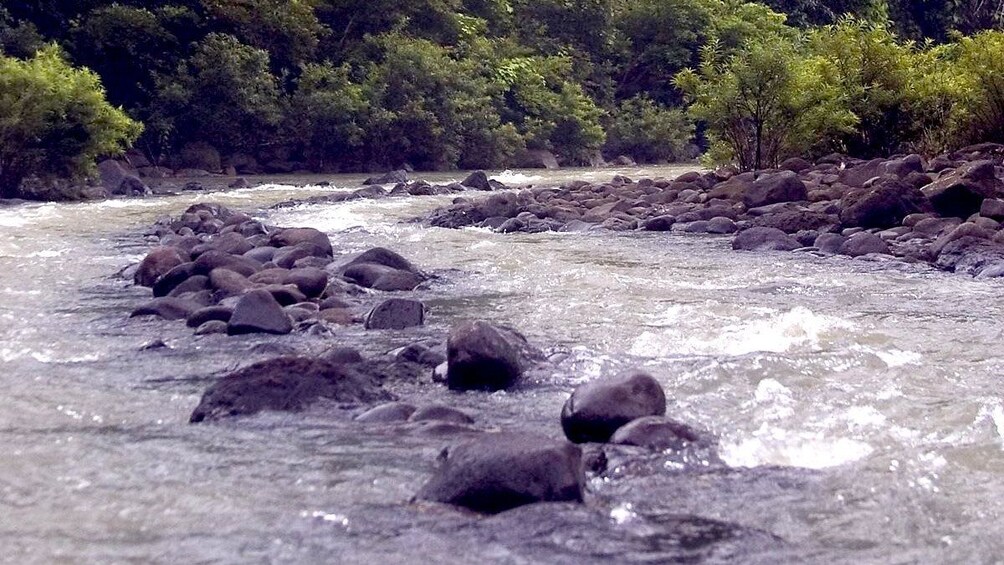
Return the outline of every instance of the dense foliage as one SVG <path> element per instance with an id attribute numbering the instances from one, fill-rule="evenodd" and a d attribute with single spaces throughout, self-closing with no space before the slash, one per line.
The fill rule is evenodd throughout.
<path id="1" fill-rule="evenodd" d="M 837 151 L 864 156 L 908 150 L 932 152 L 973 140 L 1001 139 L 1004 114 L 1001 90 L 1004 42 L 1001 28 L 1004 4 L 990 0 L 839 0 L 767 0 L 764 4 L 719 0 L 44 0 L 0 6 L 0 54 L 26 61 L 55 43 L 76 67 L 87 67 L 100 77 L 109 101 L 146 127 L 136 146 L 152 161 L 178 167 L 207 144 L 224 156 L 221 165 L 268 172 L 359 170 L 406 166 L 440 169 L 510 166 L 529 150 L 552 150 L 564 164 L 583 164 L 623 154 L 648 162 L 689 158 L 698 148 L 717 160 L 733 160 L 744 168 L 769 166 L 788 156 Z"/>
<path id="2" fill-rule="evenodd" d="M 88 172 L 93 166 L 95 157 L 122 152 L 140 134 L 141 126 L 107 103 L 97 77 L 91 71 L 72 68 L 64 60 L 57 47 L 47 47 L 26 61 L 0 55 L 0 198 L 18 197 L 21 182 L 28 174 L 70 177 Z"/>

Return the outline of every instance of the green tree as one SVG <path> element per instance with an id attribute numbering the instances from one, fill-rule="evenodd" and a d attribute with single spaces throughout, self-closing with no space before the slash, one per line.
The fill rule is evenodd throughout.
<path id="1" fill-rule="evenodd" d="M 369 111 L 369 106 L 362 87 L 350 81 L 349 70 L 346 66 L 335 67 L 329 63 L 305 65 L 298 80 L 297 89 L 291 98 L 289 111 L 285 125 L 285 135 L 309 163 L 319 170 L 326 170 L 334 166 L 358 161 L 358 152 L 364 141 L 365 127 Z"/>
<path id="2" fill-rule="evenodd" d="M 51 46 L 39 51 L 32 59 L 22 60 L 0 55 L 0 197 L 16 197 L 23 178 L 29 175 L 75 177 L 91 172 L 98 157 L 118 154 L 129 146 L 141 132 L 142 126 L 108 103 L 98 77 L 89 70 L 70 67 L 57 47 Z"/>
<path id="3" fill-rule="evenodd" d="M 607 150 L 614 155 L 629 155 L 639 162 L 675 161 L 684 158 L 687 146 L 691 143 L 694 133 L 694 125 L 682 109 L 660 106 L 645 96 L 640 96 L 622 102 L 613 116 L 608 131 Z"/>

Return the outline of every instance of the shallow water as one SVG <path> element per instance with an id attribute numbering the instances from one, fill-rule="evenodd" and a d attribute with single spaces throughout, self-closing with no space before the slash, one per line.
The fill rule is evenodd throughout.
<path id="1" fill-rule="evenodd" d="M 273 184 L 256 189 L 152 199 L 0 208 L 0 385 L 6 394 L 0 412 L 0 540 L 6 548 L 2 560 L 15 563 L 112 562 L 518 562 L 658 561 L 672 554 L 665 538 L 676 515 L 734 523 L 756 533 L 740 552 L 700 553 L 709 560 L 855 562 L 991 562 L 1004 550 L 1001 514 L 1004 489 L 1004 421 L 1001 283 L 899 265 L 794 254 L 732 253 L 727 238 L 665 234 L 495 234 L 480 229 L 444 230 L 403 222 L 449 202 L 450 197 L 421 197 L 269 209 L 272 203 L 341 189 Z M 667 387 L 670 414 L 716 432 L 727 469 L 682 475 L 672 461 L 658 459 L 591 482 L 588 509 L 555 507 L 550 528 L 533 530 L 538 510 L 484 520 L 409 500 L 428 477 L 446 438 L 356 426 L 322 407 L 305 414 L 267 414 L 217 425 L 190 426 L 186 419 L 214 374 L 292 348 L 310 350 L 365 339 L 355 328 L 328 338 L 194 337 L 183 324 L 125 319 L 130 309 L 148 296 L 115 274 L 145 253 L 144 230 L 158 217 L 203 200 L 223 202 L 280 225 L 309 225 L 328 231 L 341 252 L 385 244 L 443 278 L 420 296 L 431 309 L 427 327 L 417 333 L 439 337 L 458 319 L 487 318 L 520 327 L 537 345 L 571 354 L 552 371 L 536 373 L 526 387 L 505 394 L 452 394 L 433 384 L 398 384 L 393 392 L 420 400 L 444 402 L 469 410 L 488 428 L 536 429 L 557 437 L 559 408 L 574 385 L 627 366 L 644 366 Z M 502 181 L 548 185 L 570 178 L 678 174 L 681 168 L 507 174 Z M 366 337 L 374 353 L 408 341 L 409 333 Z M 339 188 L 357 187 L 357 177 L 323 177 Z M 316 183 L 320 178 L 288 178 L 286 183 Z M 139 350 L 159 338 L 169 347 Z"/>

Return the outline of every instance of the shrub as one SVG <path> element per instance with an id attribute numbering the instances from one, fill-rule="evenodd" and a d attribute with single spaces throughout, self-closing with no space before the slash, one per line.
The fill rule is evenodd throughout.
<path id="1" fill-rule="evenodd" d="M 643 96 L 639 96 L 623 102 L 614 114 L 608 129 L 607 151 L 616 155 L 624 154 L 629 155 L 639 162 L 673 161 L 685 158 L 686 149 L 694 134 L 694 124 L 681 109 L 662 106 Z"/>

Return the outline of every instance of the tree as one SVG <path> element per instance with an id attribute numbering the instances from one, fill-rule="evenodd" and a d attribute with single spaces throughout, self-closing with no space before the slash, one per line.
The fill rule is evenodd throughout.
<path id="1" fill-rule="evenodd" d="M 623 102 L 614 114 L 608 129 L 607 151 L 614 155 L 629 155 L 639 162 L 651 163 L 662 161 L 674 161 L 684 158 L 687 146 L 692 140 L 694 133 L 694 125 L 682 109 L 660 106 L 645 96 L 639 96 Z"/>
<path id="2" fill-rule="evenodd" d="M 692 115 L 706 124 L 712 144 L 712 156 L 721 160 L 734 160 L 742 171 L 774 167 L 784 158 L 811 151 L 814 145 L 830 138 L 835 133 L 849 130 L 857 119 L 845 106 L 837 90 L 823 77 L 831 70 L 826 61 L 818 58 L 803 58 L 786 41 L 753 41 L 735 54 L 724 59 L 719 56 L 713 43 L 705 48 L 699 71 L 686 70 L 675 76 L 675 83 L 687 94 Z"/>
<path id="3" fill-rule="evenodd" d="M 106 101 L 99 78 L 91 71 L 70 67 L 57 47 L 49 46 L 40 51 L 32 59 L 22 60 L 0 56 L 0 197 L 17 197 L 22 180 L 29 175 L 75 177 L 91 172 L 98 157 L 115 155 L 127 148 L 141 133 L 143 127 Z"/>
<path id="4" fill-rule="evenodd" d="M 317 169 L 324 170 L 332 166 L 360 160 L 357 154 L 364 141 L 365 127 L 369 112 L 369 105 L 361 86 L 352 83 L 349 78 L 349 70 L 346 66 L 335 67 L 329 63 L 307 65 L 302 70 L 295 93 L 291 96 L 290 107 L 285 126 L 285 136 L 292 141 L 302 155 Z"/>

